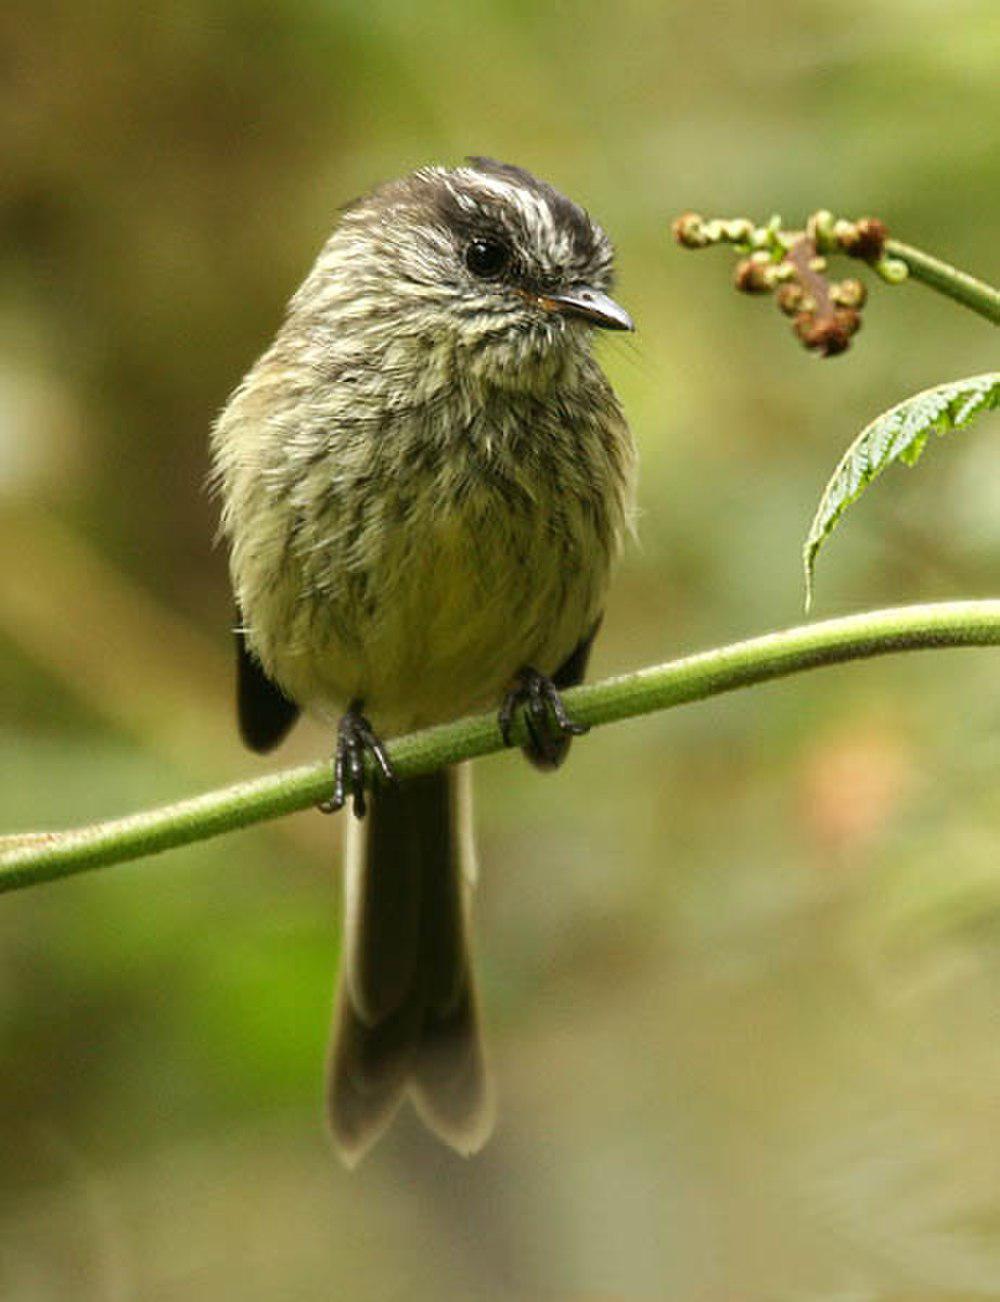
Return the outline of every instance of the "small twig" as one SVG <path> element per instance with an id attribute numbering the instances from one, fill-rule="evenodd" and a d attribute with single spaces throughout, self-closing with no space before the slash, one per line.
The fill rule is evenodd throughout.
<path id="1" fill-rule="evenodd" d="M 815 668 L 902 651 L 949 647 L 1000 645 L 1000 599 L 912 606 L 872 612 L 796 627 L 565 692 L 564 701 L 574 721 L 594 726 L 668 708 Z M 26 833 L 28 841 L 0 853 L 0 893 L 145 856 L 313 806 L 329 794 L 330 766 L 325 760 L 117 820 L 59 833 Z M 387 749 L 394 769 L 402 779 L 502 749 L 496 715 L 483 715 L 416 733 L 392 742 Z M 525 739 L 523 720 L 517 719 L 511 739 L 518 745 Z"/>
<path id="2" fill-rule="evenodd" d="M 794 315 L 793 328 L 806 348 L 818 350 L 825 358 L 845 351 L 861 324 L 860 309 L 865 299 L 859 282 L 845 282 L 833 286 L 822 273 L 825 269 L 825 260 L 818 255 L 815 239 L 808 235 L 804 235 L 793 242 L 784 261 L 794 269 L 799 296 L 795 297 L 787 291 L 793 288 L 790 282 L 779 290 L 778 304 L 781 309 Z M 853 292 L 853 306 L 844 305 L 845 287 L 849 284 L 858 286 Z"/>
<path id="3" fill-rule="evenodd" d="M 1000 290 L 916 248 L 890 238 L 885 244 L 885 252 L 891 259 L 899 261 L 906 266 L 911 277 L 949 297 L 983 316 L 994 324 L 1000 324 Z"/>
<path id="4" fill-rule="evenodd" d="M 764 226 L 756 226 L 747 218 L 706 220 L 696 213 L 685 213 L 673 223 L 674 238 L 684 247 L 693 250 L 727 243 L 745 255 L 736 268 L 734 282 L 738 291 L 755 294 L 774 293 L 778 308 L 794 318 L 793 330 L 804 346 L 828 357 L 844 352 L 860 326 L 867 291 L 857 278 L 831 282 L 826 275 L 828 256 L 843 255 L 866 262 L 887 284 L 898 284 L 911 277 L 948 296 L 996 324 L 1000 322 L 1000 291 L 916 248 L 888 238 L 886 225 L 876 218 L 836 219 L 831 212 L 819 211 L 811 215 L 804 230 L 787 230 L 775 216 Z"/>

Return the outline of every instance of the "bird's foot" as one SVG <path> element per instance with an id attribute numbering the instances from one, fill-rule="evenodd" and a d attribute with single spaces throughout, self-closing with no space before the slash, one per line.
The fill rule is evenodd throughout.
<path id="1" fill-rule="evenodd" d="M 512 729 L 517 709 L 522 708 L 530 742 L 525 748 L 531 759 L 545 767 L 555 767 L 564 756 L 569 738 L 587 733 L 590 725 L 574 721 L 568 714 L 558 689 L 552 680 L 529 665 L 518 671 L 514 685 L 505 697 L 498 715 L 498 724 L 505 746 L 513 746 Z"/>
<path id="2" fill-rule="evenodd" d="M 378 772 L 386 782 L 396 782 L 396 775 L 382 742 L 361 710 L 361 701 L 353 701 L 338 725 L 336 752 L 333 761 L 334 789 L 331 797 L 321 802 L 318 807 L 324 814 L 340 811 L 350 797 L 355 816 L 362 819 L 366 811 L 365 786 L 365 756 L 370 754 Z"/>

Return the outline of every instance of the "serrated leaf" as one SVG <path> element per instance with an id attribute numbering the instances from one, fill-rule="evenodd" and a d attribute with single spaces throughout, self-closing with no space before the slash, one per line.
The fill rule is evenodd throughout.
<path id="1" fill-rule="evenodd" d="M 881 415 L 864 429 L 847 450 L 824 489 L 803 550 L 806 586 L 806 609 L 810 607 L 816 556 L 849 505 L 858 499 L 869 485 L 887 466 L 897 460 L 912 467 L 921 455 L 931 434 L 943 434 L 966 425 L 984 411 L 1000 406 L 1000 372 L 992 372 L 940 385 L 912 396 Z"/>

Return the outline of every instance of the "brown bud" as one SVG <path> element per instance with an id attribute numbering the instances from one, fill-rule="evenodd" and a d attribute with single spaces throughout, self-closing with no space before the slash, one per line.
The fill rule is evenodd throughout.
<path id="1" fill-rule="evenodd" d="M 672 225 L 672 231 L 675 241 L 683 247 L 691 249 L 697 249 L 706 247 L 710 241 L 704 231 L 704 220 L 699 214 L 692 212 L 686 212 L 675 219 Z"/>
<path id="2" fill-rule="evenodd" d="M 780 311 L 789 316 L 793 316 L 805 307 L 804 301 L 805 296 L 801 286 L 793 282 L 781 284 L 776 292 L 776 303 Z"/>
<path id="3" fill-rule="evenodd" d="M 769 263 L 752 258 L 748 258 L 740 261 L 736 266 L 734 274 L 734 285 L 738 291 L 750 294 L 758 294 L 770 292 L 773 286 L 768 276 Z"/>
<path id="4" fill-rule="evenodd" d="M 862 324 L 862 318 L 859 311 L 850 307 L 838 307 L 834 313 L 834 318 L 838 326 L 850 337 L 857 333 L 860 329 Z"/>
<path id="5" fill-rule="evenodd" d="M 793 324 L 793 330 L 806 348 L 817 351 L 825 357 L 835 356 L 845 351 L 849 346 L 850 337 L 860 327 L 860 318 L 858 314 L 847 309 L 839 309 L 831 316 L 826 316 L 818 320 L 807 313 L 799 313 Z"/>
<path id="6" fill-rule="evenodd" d="M 850 278 L 830 286 L 830 298 L 835 304 L 844 308 L 861 309 L 867 300 L 867 289 L 859 279 Z"/>
<path id="7" fill-rule="evenodd" d="M 882 256 L 888 231 L 884 223 L 877 218 L 861 218 L 855 223 L 847 224 L 839 230 L 840 243 L 844 252 L 851 256 L 873 261 Z"/>

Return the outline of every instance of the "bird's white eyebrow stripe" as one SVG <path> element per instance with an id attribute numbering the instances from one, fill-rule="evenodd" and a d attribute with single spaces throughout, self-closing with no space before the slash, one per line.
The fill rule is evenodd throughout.
<path id="1" fill-rule="evenodd" d="M 455 179 L 465 180 L 474 185 L 480 194 L 485 191 L 519 211 L 529 229 L 542 229 L 552 248 L 559 257 L 568 257 L 572 251 L 572 243 L 568 233 L 561 228 L 556 221 L 550 203 L 544 195 L 536 194 L 529 189 L 497 176 L 471 168 L 459 168 L 453 175 Z M 475 193 L 458 186 L 453 188 L 453 192 L 460 205 L 468 211 L 474 211 L 478 205 Z"/>

